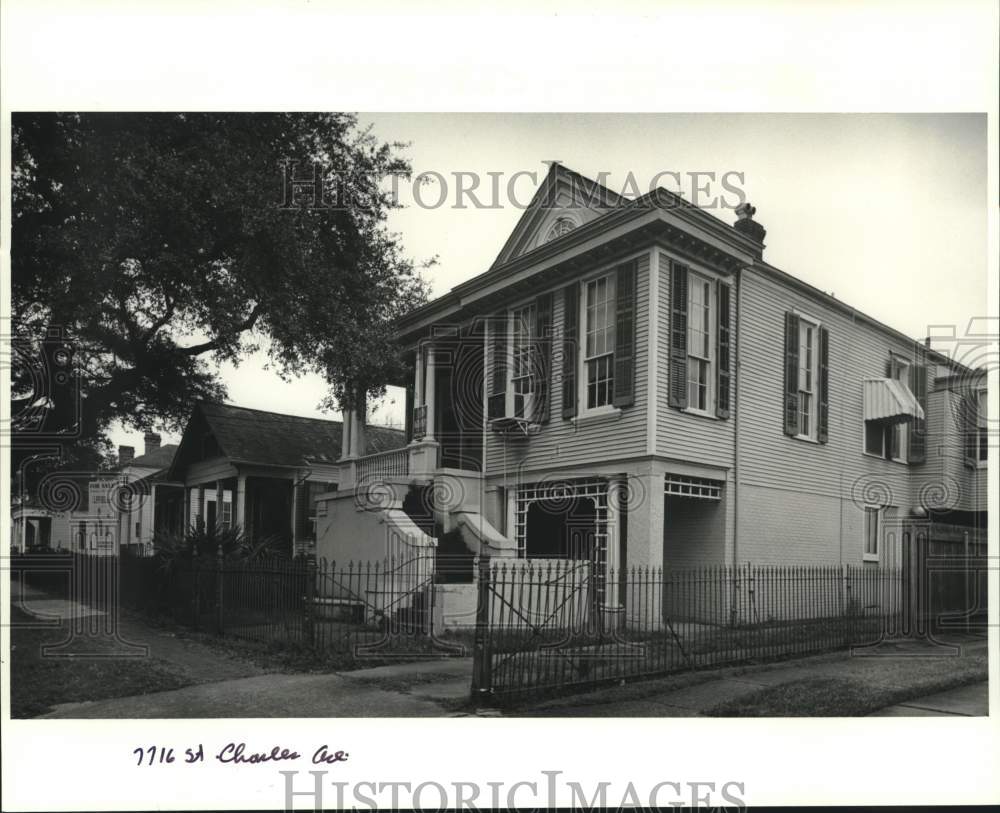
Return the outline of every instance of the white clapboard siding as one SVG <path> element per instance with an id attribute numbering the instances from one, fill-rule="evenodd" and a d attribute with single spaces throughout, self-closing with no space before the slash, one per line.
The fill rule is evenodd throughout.
<path id="1" fill-rule="evenodd" d="M 656 401 L 657 418 L 656 451 L 658 455 L 672 459 L 727 468 L 731 468 L 733 461 L 733 416 L 740 405 L 735 401 L 735 363 L 738 334 L 736 327 L 736 309 L 737 293 L 734 277 L 727 280 L 731 285 L 730 308 L 732 381 L 731 400 L 731 416 L 727 421 L 683 412 L 669 406 L 670 318 L 671 297 L 670 254 L 660 250 L 659 261 L 659 313 L 657 349 L 657 385 L 658 393 Z M 697 266 L 685 260 L 684 264 L 697 271 Z"/>
<path id="2" fill-rule="evenodd" d="M 595 267 L 594 272 L 602 270 L 612 271 L 621 261 L 637 259 L 635 394 L 634 404 L 622 410 L 620 416 L 580 422 L 562 419 L 561 364 L 561 336 L 563 320 L 563 285 L 553 289 L 553 335 L 557 338 L 550 373 L 550 419 L 536 434 L 526 439 L 511 439 L 506 442 L 506 470 L 520 476 L 533 472 L 539 474 L 558 468 L 595 465 L 644 455 L 646 451 L 646 428 L 649 297 L 649 251 L 618 260 L 602 269 Z M 499 435 L 487 432 L 485 457 L 487 476 L 503 473 L 504 468 L 504 439 Z M 487 380 L 492 368 L 492 359 L 488 359 Z"/>

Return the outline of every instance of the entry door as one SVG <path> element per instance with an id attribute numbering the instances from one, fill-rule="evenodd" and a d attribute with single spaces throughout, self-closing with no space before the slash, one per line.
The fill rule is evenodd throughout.
<path id="1" fill-rule="evenodd" d="M 464 341 L 441 348 L 438 356 L 448 358 L 448 363 L 437 365 L 435 377 L 435 399 L 436 403 L 435 436 L 441 444 L 442 466 L 474 471 L 482 470 L 483 418 L 483 361 L 482 342 Z"/>

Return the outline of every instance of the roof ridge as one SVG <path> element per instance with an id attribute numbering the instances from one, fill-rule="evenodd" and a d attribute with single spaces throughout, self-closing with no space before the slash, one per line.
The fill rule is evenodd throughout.
<path id="1" fill-rule="evenodd" d="M 243 406 L 226 402 L 198 400 L 196 406 L 219 406 L 249 412 L 279 417 L 310 421 L 323 424 L 331 424 L 342 425 L 343 421 L 331 418 L 321 418 L 284 413 Z M 367 428 L 387 429 L 393 431 L 401 432 L 405 430 L 378 424 L 366 424 Z"/>

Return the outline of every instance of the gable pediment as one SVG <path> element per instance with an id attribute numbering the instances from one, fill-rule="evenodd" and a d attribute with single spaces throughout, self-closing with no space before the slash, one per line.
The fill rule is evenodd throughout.
<path id="1" fill-rule="evenodd" d="M 612 210 L 621 200 L 620 196 L 603 186 L 567 169 L 560 164 L 553 164 L 504 246 L 491 267 L 496 267 L 561 237 Z"/>

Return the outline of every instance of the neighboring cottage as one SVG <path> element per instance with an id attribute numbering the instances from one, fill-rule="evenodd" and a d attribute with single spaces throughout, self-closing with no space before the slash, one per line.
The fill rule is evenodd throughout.
<path id="1" fill-rule="evenodd" d="M 41 478 L 37 495 L 16 500 L 12 508 L 12 547 L 21 552 L 44 549 L 69 550 L 96 555 L 117 555 L 123 548 L 141 556 L 151 552 L 154 533 L 169 526 L 173 515 L 167 507 L 170 491 L 179 488 L 165 480 L 165 474 L 176 450 L 177 445 L 161 445 L 160 434 L 150 432 L 145 435 L 145 452 L 137 458 L 132 446 L 119 446 L 117 466 L 105 473 L 90 475 L 56 471 Z"/>
<path id="2" fill-rule="evenodd" d="M 194 408 L 167 476 L 184 490 L 177 509 L 178 522 L 187 528 L 202 522 L 207 528 L 239 526 L 254 540 L 275 539 L 291 553 L 311 552 L 315 543 L 315 497 L 338 488 L 340 474 L 338 464 L 345 432 L 341 422 L 286 415 L 219 403 L 199 402 Z M 375 453 L 402 446 L 406 442 L 402 431 L 380 427 L 367 427 L 365 452 Z"/>
<path id="3" fill-rule="evenodd" d="M 986 542 L 986 378 L 764 261 L 764 229 L 744 205 L 734 226 L 662 189 L 633 202 L 555 163 L 491 268 L 401 319 L 397 335 L 414 375 L 407 386 L 407 447 L 387 455 L 344 454 L 338 493 L 321 496 L 318 553 L 336 559 L 382 557 L 387 550 L 421 556 L 435 546 L 442 531 L 459 530 L 469 551 L 498 557 L 587 559 L 605 566 L 899 563 L 904 540 L 913 534 L 963 542 Z M 373 479 L 383 483 L 377 500 L 369 497 Z M 360 422 L 348 411 L 345 435 Z"/>

